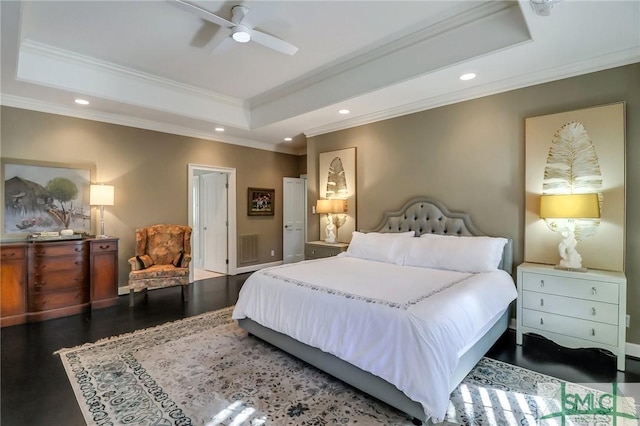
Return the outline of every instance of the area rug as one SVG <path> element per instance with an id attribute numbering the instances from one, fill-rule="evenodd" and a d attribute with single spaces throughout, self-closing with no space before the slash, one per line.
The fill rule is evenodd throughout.
<path id="1" fill-rule="evenodd" d="M 411 418 L 246 333 L 230 318 L 232 307 L 221 310 L 77 347 L 58 351 L 87 424 L 92 425 L 155 425 L 159 426 L 216 425 L 344 425 L 349 424 L 372 425 L 413 425 Z M 452 394 L 445 424 L 484 425 L 535 424 L 546 415 L 556 420 L 561 411 L 557 396 L 561 390 L 566 393 L 565 383 L 551 377 L 484 357 Z"/>

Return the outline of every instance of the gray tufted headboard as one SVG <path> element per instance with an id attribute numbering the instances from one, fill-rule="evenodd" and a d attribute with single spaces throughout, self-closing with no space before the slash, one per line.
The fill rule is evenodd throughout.
<path id="1" fill-rule="evenodd" d="M 399 211 L 391 212 L 385 212 L 381 223 L 376 227 L 370 230 L 365 230 L 361 232 L 388 232 L 392 233 L 414 231 L 417 236 L 427 233 L 464 236 L 485 236 L 471 221 L 469 214 L 449 211 L 445 205 L 439 201 L 426 197 L 419 197 L 409 200 Z M 513 241 L 509 239 L 504 248 L 500 268 L 511 274 L 513 259 Z"/>

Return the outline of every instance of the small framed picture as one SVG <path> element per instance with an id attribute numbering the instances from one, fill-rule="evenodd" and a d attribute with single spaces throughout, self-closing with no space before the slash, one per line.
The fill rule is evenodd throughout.
<path id="1" fill-rule="evenodd" d="M 248 188 L 248 216 L 274 216 L 275 198 L 275 189 L 253 188 Z"/>

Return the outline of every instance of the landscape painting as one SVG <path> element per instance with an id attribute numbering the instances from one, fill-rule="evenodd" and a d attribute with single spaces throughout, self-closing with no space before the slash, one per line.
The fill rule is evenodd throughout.
<path id="1" fill-rule="evenodd" d="M 5 206 L 3 212 L 3 234 L 31 234 L 71 229 L 77 233 L 91 233 L 91 211 L 89 203 L 89 191 L 92 175 L 92 166 L 7 159 L 2 159 L 3 194 Z"/>

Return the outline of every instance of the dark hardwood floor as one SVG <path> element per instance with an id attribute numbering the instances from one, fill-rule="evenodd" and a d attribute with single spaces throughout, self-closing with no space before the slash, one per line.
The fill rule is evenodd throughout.
<path id="1" fill-rule="evenodd" d="M 191 286 L 189 303 L 181 302 L 180 289 L 176 287 L 150 291 L 147 300 L 140 294 L 133 309 L 128 307 L 128 296 L 121 296 L 117 306 L 75 316 L 3 328 L 0 333 L 1 364 L 0 421 L 1 426 L 71 426 L 84 424 L 83 418 L 59 358 L 54 352 L 58 350 L 156 325 L 233 305 L 236 301 L 239 290 L 249 274 L 221 277 L 196 282 Z M 580 383 L 640 382 L 640 360 L 627 358 L 627 372 L 616 372 L 615 357 L 597 350 L 572 350 L 560 347 L 542 338 L 528 337 L 522 347 L 515 345 L 515 333 L 509 329 L 488 353 L 490 357 L 559 378 Z"/>

